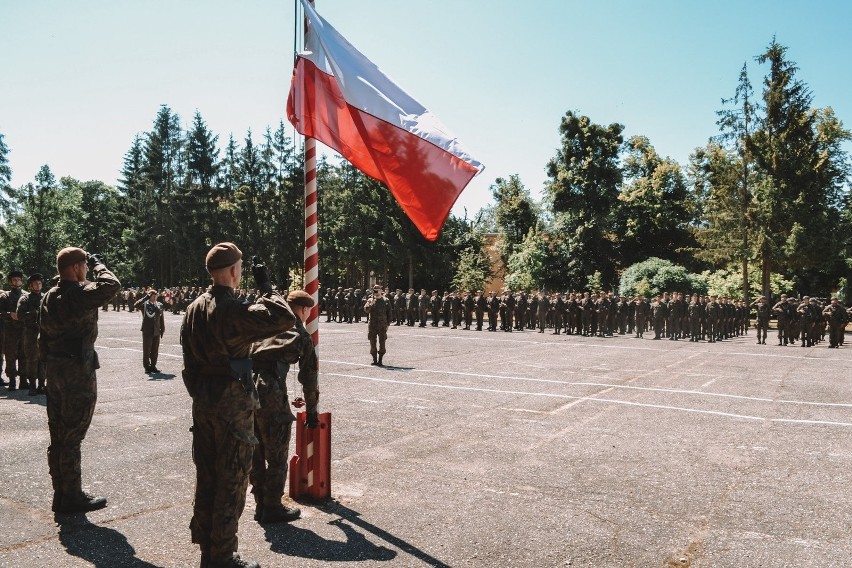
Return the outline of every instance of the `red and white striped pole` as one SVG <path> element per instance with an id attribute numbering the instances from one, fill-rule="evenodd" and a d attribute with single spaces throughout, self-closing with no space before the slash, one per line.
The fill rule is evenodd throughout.
<path id="1" fill-rule="evenodd" d="M 305 183 L 305 237 L 304 260 L 304 290 L 314 299 L 314 305 L 306 322 L 306 330 L 311 334 L 314 345 L 318 346 L 319 297 L 318 254 L 317 211 L 316 151 L 316 139 L 306 137 L 304 147 Z"/>
<path id="2" fill-rule="evenodd" d="M 319 296 L 318 253 L 317 210 L 316 149 L 316 139 L 306 137 L 304 144 L 305 200 L 304 209 L 305 229 L 304 267 L 303 281 L 304 289 L 313 299 L 314 305 L 306 322 L 306 329 L 313 339 L 314 346 L 318 346 Z M 304 22 L 305 35 L 309 33 L 307 16 Z M 314 0 L 309 0 L 313 6 Z"/>

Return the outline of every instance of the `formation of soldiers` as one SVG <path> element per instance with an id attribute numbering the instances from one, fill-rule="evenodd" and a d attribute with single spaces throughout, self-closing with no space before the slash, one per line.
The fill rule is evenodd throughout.
<path id="1" fill-rule="evenodd" d="M 607 337 L 625 334 L 644 339 L 646 332 L 653 339 L 704 341 L 711 343 L 746 335 L 753 322 L 757 330 L 759 344 L 765 344 L 771 319 L 777 320 L 778 345 L 800 345 L 808 348 L 825 340 L 828 333 L 831 348 L 842 346 L 845 327 L 852 317 L 852 309 L 847 309 L 835 297 L 827 304 L 806 296 L 800 299 L 784 295 L 774 304 L 762 296 L 750 304 L 722 296 L 666 292 L 653 298 L 617 296 L 611 292 L 530 293 L 505 290 L 500 293 L 476 291 L 418 292 L 412 288 L 407 291 L 383 291 L 388 300 L 392 325 L 445 327 L 507 332 L 533 330 L 543 333 L 548 330 L 555 334 Z M 356 323 L 370 316 L 363 309 L 368 300 L 360 289 L 326 288 L 320 299 L 320 311 L 326 313 L 326 322 Z"/>

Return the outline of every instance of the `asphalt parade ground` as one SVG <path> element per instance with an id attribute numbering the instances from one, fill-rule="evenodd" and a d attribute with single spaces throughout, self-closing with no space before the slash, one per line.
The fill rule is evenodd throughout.
<path id="1" fill-rule="evenodd" d="M 290 525 L 257 525 L 250 495 L 239 531 L 241 553 L 265 567 L 313 566 L 654 567 L 849 567 L 852 563 L 852 346 L 806 348 L 756 344 L 754 329 L 745 337 L 714 344 L 616 337 L 602 338 L 391 326 L 385 368 L 371 366 L 365 324 L 320 324 L 320 410 L 332 412 L 332 502 L 301 505 L 303 517 Z M 83 449 L 83 481 L 88 492 L 109 497 L 108 508 L 88 514 L 53 518 L 45 452 L 48 442 L 44 397 L 0 388 L 0 567 L 196 567 L 200 557 L 188 534 L 195 474 L 191 456 L 191 403 L 180 378 L 179 316 L 168 314 L 159 364 L 162 374 L 148 377 L 142 370 L 139 313 L 101 312 L 97 409 Z M 298 383 L 288 378 L 291 396 Z"/>

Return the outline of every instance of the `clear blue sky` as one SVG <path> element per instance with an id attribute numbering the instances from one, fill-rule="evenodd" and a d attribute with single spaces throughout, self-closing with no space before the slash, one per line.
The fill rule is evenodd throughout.
<path id="1" fill-rule="evenodd" d="M 753 61 L 775 35 L 801 69 L 799 77 L 811 86 L 817 106 L 832 106 L 847 128 L 852 127 L 852 1 L 591 1 L 555 0 L 535 2 L 499 0 L 317 0 L 317 10 L 393 79 L 439 117 L 487 168 L 460 197 L 455 212 L 474 211 L 491 201 L 489 187 L 496 178 L 516 173 L 536 197 L 547 179 L 543 169 L 559 145 L 558 124 L 566 110 L 576 110 L 599 123 L 621 122 L 629 135 L 645 134 L 660 152 L 685 164 L 689 153 L 716 133 L 715 121 L 721 98 L 732 96 L 741 66 L 746 61 L 757 93 L 765 70 Z M 149 130 L 160 104 L 168 104 L 188 124 L 197 108 L 224 145 L 230 132 L 241 141 L 250 127 L 257 138 L 267 125 L 276 126 L 283 117 L 293 59 L 294 4 L 292 0 L 180 0 L 40 1 L 0 0 L 0 131 L 9 147 L 14 186 L 30 182 L 41 165 L 47 163 L 56 175 L 116 183 L 123 158 L 135 134 Z"/>

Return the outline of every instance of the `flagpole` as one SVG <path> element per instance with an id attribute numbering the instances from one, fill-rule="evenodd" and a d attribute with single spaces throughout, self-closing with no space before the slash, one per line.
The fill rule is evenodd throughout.
<path id="1" fill-rule="evenodd" d="M 305 235 L 304 262 L 304 289 L 313 299 L 314 305 L 306 322 L 306 329 L 312 338 L 314 345 L 318 347 L 319 339 L 318 329 L 319 313 L 318 245 L 317 218 L 316 146 L 316 140 L 305 136 L 304 147 L 304 154 L 305 196 L 304 205 Z M 305 16 L 305 36 L 308 32 L 308 20 Z M 309 0 L 312 6 L 315 0 Z"/>

